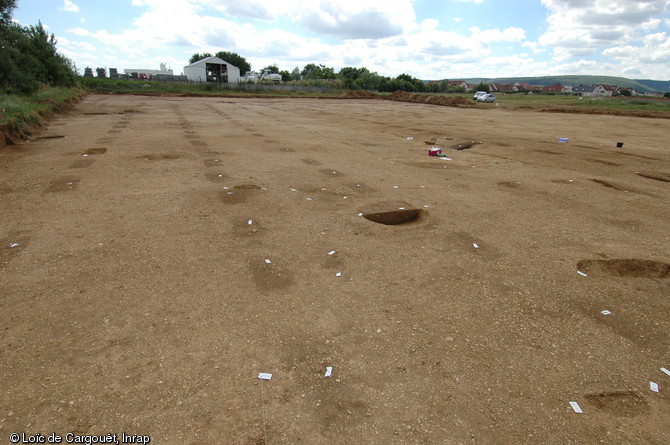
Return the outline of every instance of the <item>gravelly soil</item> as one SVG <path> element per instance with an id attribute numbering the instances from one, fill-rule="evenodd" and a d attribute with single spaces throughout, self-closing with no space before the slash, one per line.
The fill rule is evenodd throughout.
<path id="1" fill-rule="evenodd" d="M 9 433 L 146 434 L 159 444 L 353 444 L 670 443 L 670 377 L 659 370 L 670 367 L 669 192 L 670 163 L 666 120 L 480 109 L 459 109 L 398 102 L 355 100 L 180 98 L 90 95 L 70 112 L 55 119 L 32 141 L 0 151 L 0 443 L 8 443 Z M 421 211 L 418 221 L 399 225 L 381 225 L 360 216 L 362 208 L 401 201 Z M 429 147 L 438 145 L 451 160 L 427 156 Z M 272 381 L 259 381 L 259 372 L 273 373 Z M 578 402 L 584 414 L 575 414 L 568 402 Z M 477 141 L 467 151 L 448 148 Z M 660 384 L 660 393 L 650 391 L 649 381 Z"/>

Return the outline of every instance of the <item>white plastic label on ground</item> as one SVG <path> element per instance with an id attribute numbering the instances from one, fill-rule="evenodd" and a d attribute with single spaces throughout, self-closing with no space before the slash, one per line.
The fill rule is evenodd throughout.
<path id="1" fill-rule="evenodd" d="M 332 251 L 331 251 L 327 254 L 329 255 L 333 255 L 337 252 L 334 250 Z"/>
<path id="2" fill-rule="evenodd" d="M 337 272 L 336 275 L 336 277 L 341 277 L 342 273 L 341 272 Z"/>
<path id="3" fill-rule="evenodd" d="M 657 383 L 653 382 L 649 382 L 650 390 L 654 392 L 659 392 L 659 385 Z"/>
<path id="4" fill-rule="evenodd" d="M 611 313 L 611 311 L 607 310 L 603 310 L 602 309 L 601 314 L 606 315 L 610 315 Z"/>
<path id="5" fill-rule="evenodd" d="M 270 259 L 266 259 L 264 260 L 266 264 L 271 264 L 271 260 Z"/>
<path id="6" fill-rule="evenodd" d="M 669 376 L 670 376 L 670 370 L 667 369 L 663 367 L 661 367 L 660 370 Z"/>
<path id="7" fill-rule="evenodd" d="M 473 247 L 475 248 L 479 248 L 479 245 L 477 243 L 473 243 Z"/>
<path id="8" fill-rule="evenodd" d="M 324 377 L 331 377 L 332 373 L 332 366 L 328 366 L 327 368 L 326 366 L 326 371 Z"/>
<path id="9" fill-rule="evenodd" d="M 586 273 L 579 271 L 577 271 L 578 274 L 582 276 L 587 277 L 588 275 Z"/>
<path id="10" fill-rule="evenodd" d="M 570 401 L 569 403 L 575 413 L 582 414 L 583 412 L 578 403 L 573 401 Z"/>
<path id="11" fill-rule="evenodd" d="M 271 380 L 272 378 L 272 374 L 270 373 L 259 373 L 258 378 L 262 380 Z"/>

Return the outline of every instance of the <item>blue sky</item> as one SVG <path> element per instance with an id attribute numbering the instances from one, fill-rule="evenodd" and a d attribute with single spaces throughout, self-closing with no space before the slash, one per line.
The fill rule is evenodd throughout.
<path id="1" fill-rule="evenodd" d="M 382 75 L 393 76 L 404 73 L 423 79 L 591 74 L 667 80 L 670 76 L 670 0 L 660 0 L 448 0 L 179 0 L 19 0 L 13 18 L 24 25 L 36 24 L 39 19 L 57 37 L 59 51 L 74 61 L 78 69 L 102 67 L 158 69 L 160 63 L 165 63 L 179 75 L 193 52 L 233 51 L 245 57 L 255 70 L 271 64 L 290 71 L 313 62 L 339 69 L 345 66 L 365 67 Z"/>

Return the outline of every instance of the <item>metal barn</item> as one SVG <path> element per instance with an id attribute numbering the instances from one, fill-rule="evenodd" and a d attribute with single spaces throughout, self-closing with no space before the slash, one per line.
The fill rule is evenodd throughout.
<path id="1" fill-rule="evenodd" d="M 184 67 L 184 74 L 189 81 L 209 82 L 220 83 L 238 83 L 240 76 L 240 69 L 217 57 L 211 56 L 200 60 Z"/>

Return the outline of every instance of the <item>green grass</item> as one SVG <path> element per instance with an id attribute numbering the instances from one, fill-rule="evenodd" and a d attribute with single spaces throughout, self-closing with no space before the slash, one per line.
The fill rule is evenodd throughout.
<path id="1" fill-rule="evenodd" d="M 543 108 L 562 108 L 606 110 L 639 111 L 670 112 L 670 100 L 659 98 L 627 97 L 620 96 L 616 97 L 584 97 L 580 99 L 580 96 L 560 94 L 551 95 L 547 94 L 514 94 L 494 93 L 500 106 L 508 104 L 516 107 L 536 109 Z M 472 94 L 462 96 L 472 99 Z M 482 104 L 483 107 L 491 104 Z"/>
<path id="2" fill-rule="evenodd" d="M 83 92 L 80 88 L 47 87 L 40 89 L 36 94 L 30 96 L 8 95 L 0 95 L 0 129 L 5 129 L 12 133 L 18 134 L 21 138 L 26 138 L 30 135 L 33 128 L 41 124 L 43 118 L 50 115 L 56 111 L 65 107 L 78 97 L 82 96 Z"/>
<path id="3" fill-rule="evenodd" d="M 229 88 L 222 88 L 212 84 L 196 85 L 191 85 L 187 83 L 115 79 L 81 78 L 81 86 L 90 92 L 125 94 L 177 94 L 205 96 L 275 96 L 298 97 L 333 97 L 342 95 L 345 90 L 322 87 L 320 91 L 310 92 L 311 91 L 262 90 L 261 89 L 248 91 L 243 89 Z"/>

